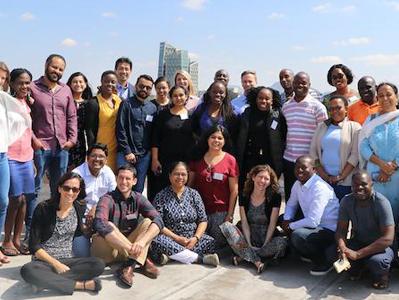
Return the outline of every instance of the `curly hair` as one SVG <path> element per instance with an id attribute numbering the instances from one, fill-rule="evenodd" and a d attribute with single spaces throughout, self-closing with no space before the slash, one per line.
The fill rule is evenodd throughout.
<path id="1" fill-rule="evenodd" d="M 258 95 L 263 89 L 269 90 L 272 94 L 273 99 L 272 108 L 276 109 L 281 107 L 281 100 L 280 93 L 276 90 L 272 88 L 263 86 L 257 86 L 259 87 L 254 87 L 249 90 L 247 96 L 247 102 L 250 106 L 252 109 L 257 108 L 257 104 L 256 103 Z"/>
<path id="2" fill-rule="evenodd" d="M 254 183 L 252 178 L 261 172 L 267 171 L 270 177 L 270 185 L 266 188 L 265 193 L 266 201 L 270 200 L 272 194 L 280 192 L 279 191 L 279 189 L 278 178 L 275 172 L 269 165 L 265 164 L 266 165 L 258 165 L 254 167 L 248 172 L 246 182 L 245 180 L 243 191 L 243 195 L 248 198 L 249 198 L 252 193 L 254 189 Z"/>
<path id="3" fill-rule="evenodd" d="M 346 76 L 348 85 L 352 83 L 354 77 L 352 71 L 346 66 L 342 64 L 335 64 L 329 68 L 327 75 L 327 79 L 328 83 L 332 86 L 334 86 L 332 82 L 332 72 L 336 69 L 341 69 L 342 71 L 345 75 Z"/>

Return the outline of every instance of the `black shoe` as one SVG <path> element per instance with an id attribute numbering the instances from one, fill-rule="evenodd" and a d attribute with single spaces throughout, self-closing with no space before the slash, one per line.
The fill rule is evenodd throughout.
<path id="1" fill-rule="evenodd" d="M 333 268 L 333 266 L 331 265 L 313 265 L 310 271 L 310 274 L 316 276 L 322 276 L 328 274 Z"/>

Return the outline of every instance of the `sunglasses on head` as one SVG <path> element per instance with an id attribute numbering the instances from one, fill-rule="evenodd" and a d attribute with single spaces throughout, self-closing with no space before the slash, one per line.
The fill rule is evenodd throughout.
<path id="1" fill-rule="evenodd" d="M 64 192 L 68 192 L 71 191 L 76 194 L 77 193 L 80 191 L 80 188 L 67 186 L 68 185 L 62 185 L 61 187 Z"/>

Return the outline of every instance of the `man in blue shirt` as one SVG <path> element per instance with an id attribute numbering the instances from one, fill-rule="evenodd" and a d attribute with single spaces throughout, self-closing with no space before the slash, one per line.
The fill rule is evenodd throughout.
<path id="1" fill-rule="evenodd" d="M 134 86 L 130 83 L 128 81 L 132 72 L 132 62 L 129 58 L 125 57 L 121 57 L 116 60 L 115 65 L 115 74 L 116 72 L 118 82 L 117 83 L 117 91 L 118 95 L 122 100 L 126 100 L 134 95 Z"/>
<path id="2" fill-rule="evenodd" d="M 122 102 L 119 109 L 116 125 L 116 132 L 118 144 L 118 152 L 117 161 L 118 167 L 128 163 L 134 165 L 137 171 L 137 183 L 133 189 L 141 194 L 144 189 L 145 178 L 149 167 L 150 161 L 151 138 L 153 119 L 157 110 L 156 106 L 146 98 L 150 96 L 153 85 L 153 79 L 148 75 L 140 75 L 136 82 L 135 89 L 136 93 L 127 100 Z"/>

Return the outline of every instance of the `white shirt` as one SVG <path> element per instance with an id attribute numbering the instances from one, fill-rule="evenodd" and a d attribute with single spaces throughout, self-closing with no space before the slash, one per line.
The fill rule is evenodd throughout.
<path id="1" fill-rule="evenodd" d="M 296 213 L 299 205 L 305 217 L 297 221 L 291 222 L 289 226 L 293 230 L 306 227 L 311 228 L 321 227 L 335 231 L 337 225 L 339 206 L 339 202 L 332 187 L 328 184 L 316 174 L 315 174 L 303 185 L 297 180 L 292 188 L 291 195 L 286 205 L 284 220 L 292 220 Z"/>
<path id="2" fill-rule="evenodd" d="M 90 171 L 87 162 L 85 162 L 73 170 L 73 172 L 77 173 L 84 179 L 86 187 L 86 198 L 87 206 L 86 213 L 94 206 L 98 203 L 99 199 L 105 194 L 112 191 L 116 189 L 116 181 L 115 176 L 111 168 L 105 165 L 100 171 L 97 177 L 93 176 Z"/>
<path id="3" fill-rule="evenodd" d="M 243 94 L 242 94 L 237 97 L 231 100 L 231 104 L 234 112 L 237 116 L 242 114 L 244 111 L 249 105 L 246 101 L 247 101 L 247 97 Z"/>

